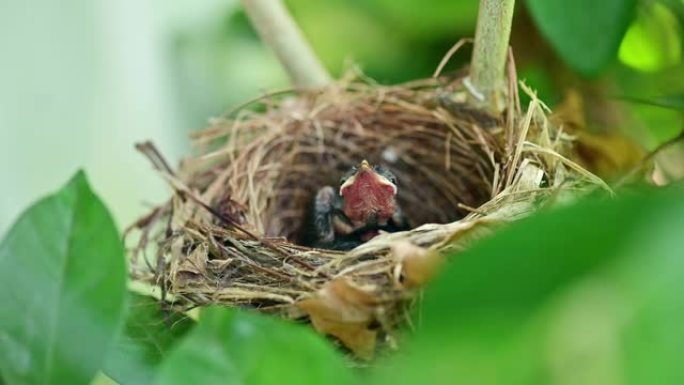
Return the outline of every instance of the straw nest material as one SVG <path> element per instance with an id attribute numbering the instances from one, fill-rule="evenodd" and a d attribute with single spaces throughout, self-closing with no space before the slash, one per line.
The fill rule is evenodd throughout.
<path id="1" fill-rule="evenodd" d="M 172 171 L 150 143 L 138 145 L 173 188 L 173 198 L 138 221 L 131 229 L 138 235 L 132 258 L 133 278 L 160 286 L 165 300 L 183 309 L 210 304 L 253 308 L 290 319 L 311 321 L 317 331 L 330 336 L 360 357 L 370 358 L 379 346 L 396 346 L 398 328 L 411 325 L 408 313 L 422 284 L 438 269 L 442 261 L 501 225 L 524 216 L 543 204 L 606 184 L 564 156 L 573 140 L 546 119 L 547 108 L 530 91 L 530 106 L 522 112 L 514 73 L 510 73 L 505 112 L 495 117 L 472 107 L 466 101 L 466 84 L 459 78 L 439 77 L 396 86 L 377 86 L 357 76 L 344 79 L 319 92 L 274 94 L 252 101 L 193 135 L 196 155 L 183 160 L 177 172 Z M 396 174 L 399 188 L 398 201 L 415 229 L 405 232 L 382 234 L 347 253 L 306 247 L 313 197 L 319 187 L 338 184 L 340 174 L 363 159 L 384 165 Z"/>

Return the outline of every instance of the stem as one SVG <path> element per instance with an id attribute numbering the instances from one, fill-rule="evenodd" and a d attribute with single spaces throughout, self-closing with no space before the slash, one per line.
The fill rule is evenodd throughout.
<path id="1" fill-rule="evenodd" d="M 290 77 L 293 84 L 296 88 L 311 89 L 320 88 L 330 83 L 331 78 L 320 62 L 282 2 L 282 0 L 241 0 L 247 14 L 262 40 L 272 49 Z"/>
<path id="2" fill-rule="evenodd" d="M 476 103 L 493 112 L 499 112 L 503 106 L 503 100 L 502 95 L 505 90 L 504 76 L 515 0 L 480 0 L 480 4 L 470 72 L 470 82 L 474 99 L 476 99 Z"/>

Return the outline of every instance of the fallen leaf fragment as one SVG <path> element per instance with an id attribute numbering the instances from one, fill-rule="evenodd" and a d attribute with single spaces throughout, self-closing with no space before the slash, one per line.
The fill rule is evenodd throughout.
<path id="1" fill-rule="evenodd" d="M 377 332 L 368 328 L 375 321 L 374 310 L 376 302 L 372 294 L 356 286 L 348 278 L 338 278 L 329 282 L 312 297 L 300 301 L 297 305 L 308 314 L 315 329 L 320 333 L 330 335 L 338 339 L 343 345 L 351 350 L 359 357 L 365 359 L 371 359 L 374 354 L 377 336 Z"/>
<path id="2" fill-rule="evenodd" d="M 395 243 L 391 248 L 391 252 L 399 264 L 399 270 L 397 277 L 401 277 L 400 284 L 407 288 L 413 288 L 422 286 L 427 282 L 436 274 L 443 262 L 443 258 L 437 251 L 417 246 L 407 241 L 401 241 Z"/>

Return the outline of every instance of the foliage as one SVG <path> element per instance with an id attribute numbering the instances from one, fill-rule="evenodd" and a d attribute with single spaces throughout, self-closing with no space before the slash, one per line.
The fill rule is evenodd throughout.
<path id="1" fill-rule="evenodd" d="M 157 384 L 198 384 L 322 384 L 332 382 L 345 385 L 355 383 L 352 374 L 346 367 L 342 357 L 336 354 L 332 347 L 304 326 L 291 324 L 271 318 L 254 314 L 222 308 L 208 308 L 203 311 L 201 320 L 197 328 L 168 357 L 161 367 Z"/>
<path id="2" fill-rule="evenodd" d="M 157 300 L 151 297 L 130 293 L 129 298 L 124 330 L 117 342 L 104 367 L 104 371 L 113 379 L 122 384 L 150 384 L 154 378 L 157 368 L 166 354 L 176 342 L 192 329 L 195 322 L 186 315 L 173 312 L 165 312 L 160 308 Z"/>
<path id="3" fill-rule="evenodd" d="M 8 384 L 87 384 L 101 366 L 120 326 L 125 294 L 125 265 L 123 248 L 113 221 L 106 208 L 90 189 L 84 174 L 79 172 L 57 193 L 41 200 L 24 212 L 0 245 L 0 346 L 0 372 Z"/>
<path id="4" fill-rule="evenodd" d="M 681 304 L 679 285 L 684 277 L 684 260 L 681 253 L 681 230 L 684 226 L 683 187 L 679 186 L 639 193 L 617 200 L 594 199 L 571 207 L 552 210 L 518 222 L 455 257 L 427 291 L 416 318 L 418 329 L 409 336 L 401 351 L 367 372 L 366 382 L 374 384 L 445 383 L 626 383 L 634 384 L 677 383 L 684 381 L 684 370 L 678 362 L 684 351 L 684 309 Z M 59 192 L 38 202 L 22 215 L 0 246 L 0 316 L 0 369 L 7 384 L 86 384 L 100 367 L 122 384 L 232 383 L 241 384 L 359 383 L 360 379 L 346 364 L 344 358 L 311 329 L 247 311 L 212 308 L 203 310 L 198 325 L 181 315 L 162 312 L 153 299 L 132 294 L 128 314 L 124 310 L 124 255 L 110 216 L 80 172 Z M 127 324 L 117 345 L 112 343 L 124 318 Z"/>
<path id="5" fill-rule="evenodd" d="M 608 63 L 614 59 L 623 36 L 632 18 L 636 4 L 636 0 L 604 0 L 599 2 L 588 0 L 565 1 L 561 0 L 527 0 L 527 4 L 539 28 L 565 62 L 581 73 L 589 75 L 594 75 L 605 68 Z"/>
<path id="6" fill-rule="evenodd" d="M 658 97 L 646 98 L 625 98 L 627 101 L 655 106 L 670 109 L 684 113 L 684 93 L 680 94 L 668 95 Z"/>
<path id="7" fill-rule="evenodd" d="M 653 1 L 646 7 L 641 7 L 636 19 L 629 28 L 620 46 L 619 53 L 620 60 L 626 64 L 646 72 L 656 72 L 678 64 L 681 59 L 682 43 L 680 39 L 681 32 L 680 23 L 672 9 Z M 678 2 L 683 8 L 684 3 Z"/>
<path id="8" fill-rule="evenodd" d="M 679 383 L 684 379 L 684 371 L 674 358 L 684 353 L 684 334 L 679 326 L 684 320 L 684 308 L 677 294 L 684 276 L 684 263 L 679 232 L 684 225 L 684 205 L 681 201 L 682 187 L 618 201 L 590 201 L 578 206 L 540 215 L 518 223 L 459 256 L 427 292 L 421 315 L 422 325 L 402 356 L 389 363 L 381 373 L 382 384 L 415 384 L 422 378 L 437 378 L 437 383 L 520 384 L 545 383 L 628 383 L 632 384 Z"/>

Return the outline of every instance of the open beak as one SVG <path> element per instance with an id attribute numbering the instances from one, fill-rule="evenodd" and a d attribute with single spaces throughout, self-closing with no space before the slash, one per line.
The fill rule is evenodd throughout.
<path id="1" fill-rule="evenodd" d="M 339 189 L 340 195 L 344 195 L 344 190 L 348 187 L 353 185 L 358 179 L 371 177 L 374 181 L 377 184 L 390 186 L 393 190 L 393 194 L 396 194 L 397 190 L 396 186 L 383 176 L 375 172 L 367 160 L 363 160 L 360 164 L 357 173 L 345 181 Z"/>

